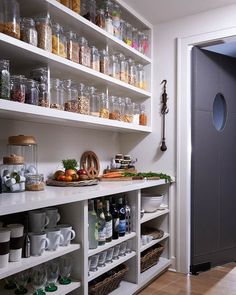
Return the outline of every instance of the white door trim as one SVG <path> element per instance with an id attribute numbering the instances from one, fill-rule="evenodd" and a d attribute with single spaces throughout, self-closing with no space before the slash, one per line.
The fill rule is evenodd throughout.
<path id="1" fill-rule="evenodd" d="M 176 236 L 176 270 L 188 274 L 190 263 L 190 222 L 191 212 L 190 201 L 191 179 L 191 58 L 191 48 L 196 45 L 213 42 L 224 38 L 236 36 L 236 26 L 226 29 L 177 39 L 177 153 L 176 157 L 177 161 L 176 181 L 177 193 L 177 201 Z"/>

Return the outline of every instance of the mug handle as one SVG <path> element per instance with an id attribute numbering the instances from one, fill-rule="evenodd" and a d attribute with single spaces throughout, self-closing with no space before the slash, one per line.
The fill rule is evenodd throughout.
<path id="1" fill-rule="evenodd" d="M 60 245 L 64 243 L 64 238 L 62 234 L 59 234 L 60 242 L 59 243 Z"/>
<path id="2" fill-rule="evenodd" d="M 70 231 L 72 235 L 70 240 L 73 240 L 74 239 L 76 235 L 74 230 L 72 228 Z"/>
<path id="3" fill-rule="evenodd" d="M 50 243 L 48 238 L 43 238 L 41 241 L 40 247 L 41 251 L 48 248 L 49 247 L 49 243 Z M 43 250 L 43 245 L 45 241 L 45 247 Z"/>
<path id="4" fill-rule="evenodd" d="M 45 249 L 48 249 L 50 245 L 50 241 L 47 237 L 46 239 L 45 237 L 46 245 Z"/>
<path id="5" fill-rule="evenodd" d="M 45 221 L 46 219 L 44 226 L 45 227 L 48 225 L 50 220 L 48 216 L 46 215 Z"/>
<path id="6" fill-rule="evenodd" d="M 57 222 L 59 222 L 61 218 L 61 216 L 59 212 L 57 214 Z"/>

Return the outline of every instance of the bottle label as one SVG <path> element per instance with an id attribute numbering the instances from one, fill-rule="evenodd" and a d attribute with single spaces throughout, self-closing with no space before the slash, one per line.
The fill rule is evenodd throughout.
<path id="1" fill-rule="evenodd" d="M 111 220 L 107 222 L 106 223 L 106 239 L 108 239 L 112 237 L 112 220 Z"/>
<path id="2" fill-rule="evenodd" d="M 119 225 L 119 233 L 125 233 L 126 231 L 126 220 L 124 219 L 125 220 L 120 220 Z"/>
<path id="3" fill-rule="evenodd" d="M 119 218 L 115 218 L 113 219 L 114 225 L 114 232 L 119 232 L 119 225 L 120 221 Z"/>
<path id="4" fill-rule="evenodd" d="M 99 231 L 98 232 L 98 240 L 99 242 L 103 242 L 106 241 L 106 227 L 102 228 L 101 227 Z"/>

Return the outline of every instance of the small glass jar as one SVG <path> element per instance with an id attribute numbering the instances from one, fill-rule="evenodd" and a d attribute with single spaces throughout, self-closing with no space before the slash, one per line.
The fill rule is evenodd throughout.
<path id="1" fill-rule="evenodd" d="M 149 50 L 149 38 L 147 34 L 141 33 L 139 35 L 139 41 L 138 50 L 142 53 L 146 55 L 148 54 Z"/>
<path id="2" fill-rule="evenodd" d="M 18 1 L 14 0 L 6 0 L 8 1 L 4 1 L 4 24 L 3 33 L 4 33 L 15 38 L 20 39 L 20 12 L 19 5 Z"/>
<path id="3" fill-rule="evenodd" d="M 73 61 L 77 63 L 79 63 L 79 43 L 75 33 L 72 31 L 68 31 L 66 35 L 67 35 L 67 57 L 68 59 Z"/>
<path id="4" fill-rule="evenodd" d="M 86 89 L 84 84 L 80 83 L 79 85 L 78 98 L 78 113 L 82 114 L 89 115 L 90 111 L 90 103 L 89 94 L 87 90 Z"/>
<path id="5" fill-rule="evenodd" d="M 9 100 L 10 98 L 10 81 L 9 64 L 9 60 L 0 60 L 0 97 L 1 99 L 5 99 Z"/>
<path id="6" fill-rule="evenodd" d="M 112 35 L 114 34 L 114 30 L 112 18 L 111 14 L 112 10 L 111 9 L 112 5 L 110 1 L 107 1 L 105 7 L 105 31 L 111 34 Z"/>
<path id="7" fill-rule="evenodd" d="M 34 46 L 37 46 L 38 44 L 38 34 L 35 25 L 35 21 L 31 18 L 22 18 L 21 23 L 21 40 Z"/>
<path id="8" fill-rule="evenodd" d="M 100 98 L 99 96 L 96 92 L 96 88 L 95 87 L 91 87 L 89 88 L 90 102 L 90 115 L 92 116 L 99 117 L 100 107 Z"/>
<path id="9" fill-rule="evenodd" d="M 125 57 L 121 52 L 118 56 L 117 55 L 119 61 L 120 75 L 120 80 L 126 83 L 128 83 L 129 79 L 128 80 L 129 76 L 128 62 Z"/>
<path id="10" fill-rule="evenodd" d="M 131 59 L 128 60 L 129 66 L 129 79 L 128 83 L 134 86 L 138 85 L 137 84 L 137 68 L 134 61 Z"/>
<path id="11" fill-rule="evenodd" d="M 32 69 L 30 74 L 32 79 L 33 79 L 39 82 L 40 83 L 48 84 L 48 68 L 46 67 L 39 67 Z"/>
<path id="12" fill-rule="evenodd" d="M 118 119 L 120 121 L 124 121 L 125 111 L 125 100 L 123 98 L 119 97 L 118 100 L 120 112 L 120 115 Z"/>
<path id="13" fill-rule="evenodd" d="M 13 75 L 10 80 L 11 82 L 10 100 L 15 101 L 22 103 L 26 102 L 25 101 L 25 95 L 26 89 L 25 84 L 26 80 L 24 76 L 22 75 Z"/>
<path id="14" fill-rule="evenodd" d="M 144 67 L 142 64 L 138 64 L 137 67 L 137 87 L 141 88 L 142 89 L 147 90 L 147 82 L 145 74 Z"/>
<path id="15" fill-rule="evenodd" d="M 95 20 L 96 25 L 103 29 L 105 29 L 105 16 L 104 11 L 103 9 L 99 9 L 97 12 L 96 17 L 96 22 Z"/>
<path id="16" fill-rule="evenodd" d="M 38 47 L 45 50 L 49 52 L 52 52 L 52 26 L 51 21 L 49 16 L 41 18 L 36 19 L 36 27 L 38 34 Z"/>
<path id="17" fill-rule="evenodd" d="M 134 124 L 139 125 L 140 108 L 140 105 L 136 103 L 133 103 L 133 122 Z"/>
<path id="18" fill-rule="evenodd" d="M 64 90 L 65 96 L 65 103 L 64 107 L 65 111 L 73 112 L 77 113 L 78 111 L 78 91 L 75 84 L 73 84 L 71 79 L 67 79 L 69 80 L 64 80 L 63 83 Z"/>
<path id="19" fill-rule="evenodd" d="M 96 0 L 86 0 L 85 7 L 86 12 L 85 13 L 83 16 L 88 20 L 94 23 L 96 22 Z"/>
<path id="20" fill-rule="evenodd" d="M 137 50 L 138 50 L 139 45 L 138 44 L 138 31 L 134 26 L 132 29 L 132 47 Z"/>
<path id="21" fill-rule="evenodd" d="M 62 85 L 61 80 L 56 78 L 51 78 L 50 81 L 50 108 L 61 110 L 64 110 L 64 91 Z"/>
<path id="22" fill-rule="evenodd" d="M 34 80 L 30 79 L 27 79 L 26 82 L 26 88 L 25 103 L 34 105 L 38 105 L 39 99 L 39 95 L 38 82 Z"/>
<path id="23" fill-rule="evenodd" d="M 125 43 L 126 41 L 126 23 L 122 18 L 120 21 L 120 40 L 124 41 Z"/>
<path id="24" fill-rule="evenodd" d="M 97 71 L 100 71 L 100 55 L 97 48 L 95 46 L 91 46 L 90 51 L 91 49 L 91 68 Z"/>
<path id="25" fill-rule="evenodd" d="M 120 69 L 118 59 L 116 55 L 112 55 L 110 56 L 109 65 L 109 75 L 114 78 L 119 79 L 120 79 Z"/>
<path id="26" fill-rule="evenodd" d="M 37 174 L 33 175 L 27 175 L 26 178 L 26 184 L 25 186 L 27 191 L 40 191 L 44 190 L 44 178 L 43 174 Z"/>
<path id="27" fill-rule="evenodd" d="M 120 39 L 120 26 L 121 14 L 121 10 L 119 5 L 118 4 L 114 4 L 112 10 L 112 17 L 113 31 L 113 35 L 118 38 Z"/>
<path id="28" fill-rule="evenodd" d="M 139 125 L 141 125 L 146 126 L 147 124 L 147 117 L 145 109 L 145 105 L 140 105 L 140 112 L 139 121 Z"/>
<path id="29" fill-rule="evenodd" d="M 100 96 L 100 108 L 99 117 L 109 119 L 109 102 L 108 98 L 105 93 L 101 93 Z"/>
<path id="30" fill-rule="evenodd" d="M 109 55 L 107 51 L 106 50 L 102 50 L 101 52 L 100 50 L 100 72 L 104 74 L 109 75 Z"/>
<path id="31" fill-rule="evenodd" d="M 132 25 L 128 23 L 126 23 L 126 37 L 125 42 L 127 45 L 132 46 Z"/>
<path id="32" fill-rule="evenodd" d="M 39 83 L 39 100 L 38 105 L 42 107 L 49 107 L 49 96 L 48 85 L 44 83 Z"/>
<path id="33" fill-rule="evenodd" d="M 124 119 L 123 121 L 128 123 L 132 123 L 133 121 L 134 110 L 134 106 L 132 102 L 131 103 L 131 99 L 127 97 L 126 99 L 125 97 L 125 106 L 124 115 Z"/>
<path id="34" fill-rule="evenodd" d="M 79 39 L 80 49 L 79 56 L 79 60 L 80 64 L 84 65 L 85 66 L 90 67 L 91 65 L 91 51 L 88 45 L 88 41 L 83 37 L 80 37 Z"/>
<path id="35" fill-rule="evenodd" d="M 67 56 L 67 45 L 66 38 L 63 32 L 63 28 L 57 23 L 56 22 L 53 26 L 52 33 L 52 53 L 53 53 L 62 57 L 66 58 Z"/>
<path id="36" fill-rule="evenodd" d="M 114 96 L 112 96 L 110 97 L 109 106 L 109 119 L 116 120 L 120 120 L 120 104 L 118 98 Z"/>

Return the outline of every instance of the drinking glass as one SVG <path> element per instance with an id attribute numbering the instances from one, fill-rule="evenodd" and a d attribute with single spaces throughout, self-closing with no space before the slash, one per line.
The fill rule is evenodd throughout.
<path id="1" fill-rule="evenodd" d="M 14 277 L 15 279 L 15 283 L 17 287 L 16 291 L 15 289 L 15 294 L 19 295 L 22 294 L 26 294 L 28 291 L 26 287 L 27 284 L 29 279 L 29 272 L 27 271 L 22 271 L 24 272 L 17 273 L 15 277 Z"/>
<path id="2" fill-rule="evenodd" d="M 34 268 L 33 268 L 32 272 L 32 276 L 31 278 L 33 287 L 35 291 L 33 294 L 34 295 L 46 295 L 46 294 L 43 290 L 46 284 L 47 280 L 47 273 L 46 268 L 42 265 L 41 265 Z"/>
<path id="3" fill-rule="evenodd" d="M 112 247 L 107 250 L 106 263 L 112 263 L 113 262 L 112 257 L 113 259 L 114 247 Z"/>
<path id="4" fill-rule="evenodd" d="M 125 241 L 126 242 L 122 242 L 120 245 L 119 256 L 126 256 L 125 252 L 126 253 L 127 242 Z"/>
<path id="5" fill-rule="evenodd" d="M 63 285 L 66 285 L 71 283 L 71 278 L 70 280 L 72 265 L 72 258 L 69 256 L 64 256 L 59 259 L 59 260 L 60 278 L 59 283 Z"/>
<path id="6" fill-rule="evenodd" d="M 58 281 L 59 273 L 59 266 L 57 262 L 56 261 L 52 261 L 46 264 L 47 274 L 47 281 L 45 291 L 48 292 L 54 292 L 59 288 L 56 285 L 57 279 Z"/>
<path id="7" fill-rule="evenodd" d="M 113 257 L 111 257 L 115 260 L 119 259 L 120 244 L 116 245 L 114 247 Z"/>

